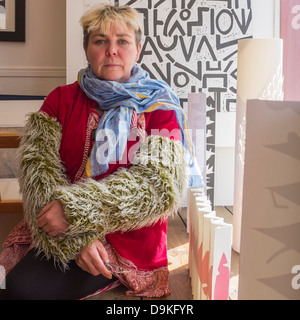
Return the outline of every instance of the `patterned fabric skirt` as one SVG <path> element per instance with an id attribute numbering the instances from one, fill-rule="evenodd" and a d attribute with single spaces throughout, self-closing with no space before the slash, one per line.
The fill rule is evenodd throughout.
<path id="1" fill-rule="evenodd" d="M 159 297 L 170 294 L 169 285 L 169 272 L 168 267 L 165 267 L 153 270 L 140 270 L 130 261 L 120 256 L 109 243 L 103 243 L 107 251 L 111 264 L 118 266 L 118 270 L 123 270 L 119 273 L 114 274 L 119 280 L 114 284 L 102 289 L 100 289 L 96 292 L 92 293 L 88 297 L 99 294 L 108 290 L 116 287 L 122 283 L 124 285 L 128 288 L 127 295 L 134 296 Z M 0 256 L 0 266 L 3 266 L 5 270 L 5 274 L 0 273 L 0 284 L 4 279 L 4 278 L 25 255 L 30 250 L 34 247 L 30 231 L 25 221 L 23 219 L 11 232 L 3 245 L 3 250 Z"/>

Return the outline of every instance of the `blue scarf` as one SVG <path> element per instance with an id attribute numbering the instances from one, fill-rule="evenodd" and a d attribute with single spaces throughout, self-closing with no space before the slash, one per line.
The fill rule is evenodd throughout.
<path id="1" fill-rule="evenodd" d="M 90 158 L 91 175 L 94 177 L 104 173 L 109 169 L 109 164 L 121 159 L 126 147 L 129 134 L 131 121 L 134 110 L 139 114 L 156 110 L 174 110 L 181 130 L 181 134 L 182 142 L 188 152 L 188 162 L 191 172 L 190 185 L 199 187 L 204 186 L 202 176 L 193 157 L 193 147 L 190 142 L 187 131 L 187 123 L 183 109 L 181 108 L 179 99 L 165 81 L 151 79 L 146 71 L 138 66 L 134 66 L 132 70 L 130 79 L 124 83 L 120 83 L 113 81 L 103 81 L 96 77 L 91 67 L 81 70 L 78 75 L 78 82 L 81 88 L 88 97 L 98 103 L 98 108 L 104 112 L 96 131 L 96 140 Z"/>

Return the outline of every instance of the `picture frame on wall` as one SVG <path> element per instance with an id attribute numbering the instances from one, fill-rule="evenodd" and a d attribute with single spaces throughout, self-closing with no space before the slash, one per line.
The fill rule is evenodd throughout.
<path id="1" fill-rule="evenodd" d="M 25 42 L 25 0 L 0 0 L 0 41 Z"/>

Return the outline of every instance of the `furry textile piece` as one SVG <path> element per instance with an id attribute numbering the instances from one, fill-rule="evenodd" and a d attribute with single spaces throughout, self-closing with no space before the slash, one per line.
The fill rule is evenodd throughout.
<path id="1" fill-rule="evenodd" d="M 77 184 L 71 185 L 64 173 L 64 168 L 60 161 L 59 152 L 61 137 L 61 125 L 54 119 L 40 112 L 30 116 L 19 150 L 20 162 L 20 184 L 24 202 L 25 218 L 31 230 L 35 246 L 48 257 L 53 257 L 60 267 L 67 268 L 70 260 L 75 259 L 82 247 L 89 245 L 96 239 L 104 240 L 105 235 L 117 231 L 127 231 L 151 225 L 175 212 L 187 185 L 187 177 L 184 153 L 184 149 L 180 142 L 157 136 L 151 136 L 137 150 L 132 167 L 120 170 L 113 174 L 99 181 L 89 179 Z M 37 216 L 43 207 L 54 199 L 61 200 L 70 226 L 69 232 L 61 237 L 50 237 L 37 226 Z"/>
<path id="2" fill-rule="evenodd" d="M 81 232 L 96 232 L 100 240 L 104 240 L 104 235 L 118 231 L 127 231 L 137 229 L 154 224 L 160 220 L 166 218 L 177 210 L 179 202 L 184 194 L 187 181 L 184 159 L 184 151 L 180 142 L 157 136 L 150 136 L 138 150 L 133 161 L 134 165 L 128 169 L 120 169 L 115 173 L 97 182 L 90 178 L 82 183 L 68 187 L 57 188 L 54 197 L 62 202 L 70 227 L 70 235 L 75 235 Z"/>
<path id="3" fill-rule="evenodd" d="M 32 113 L 28 118 L 23 136 L 22 136 L 18 150 L 19 166 L 19 182 L 23 200 L 25 220 L 30 228 L 34 244 L 39 250 L 39 252 L 44 251 L 47 257 L 51 257 L 49 248 L 56 245 L 52 238 L 45 233 L 37 225 L 37 216 L 43 207 L 53 200 L 53 192 L 56 187 L 69 184 L 67 177 L 64 174 L 64 169 L 61 163 L 59 155 L 59 150 L 61 138 L 61 126 L 55 119 L 41 112 L 36 113 Z"/>
<path id="4" fill-rule="evenodd" d="M 53 193 L 57 187 L 66 186 L 70 184 L 64 172 L 64 167 L 61 162 L 59 152 L 62 133 L 61 132 L 61 125 L 53 118 L 42 112 L 38 112 L 30 115 L 26 124 L 24 134 L 22 137 L 18 150 L 19 164 L 19 176 L 20 190 L 23 199 L 25 219 L 30 229 L 33 241 L 33 245 L 37 248 L 37 254 L 43 253 L 48 258 L 53 257 L 56 263 L 63 268 L 67 268 L 67 263 L 70 259 L 75 257 L 83 246 L 91 244 L 97 237 L 94 233 L 77 235 L 77 237 L 68 237 L 67 235 L 62 237 L 52 237 L 46 234 L 37 224 L 37 216 L 45 205 L 54 200 Z"/>

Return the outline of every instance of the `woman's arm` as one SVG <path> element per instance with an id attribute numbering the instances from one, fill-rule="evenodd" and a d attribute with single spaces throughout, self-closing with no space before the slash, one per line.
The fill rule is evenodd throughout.
<path id="1" fill-rule="evenodd" d="M 90 244 L 97 239 L 97 235 L 92 232 L 85 234 L 79 234 L 76 238 L 62 237 L 52 237 L 43 231 L 38 224 L 38 216 L 44 207 L 54 200 L 53 193 L 58 186 L 66 186 L 70 184 L 64 173 L 64 167 L 61 163 L 59 152 L 61 137 L 61 126 L 55 119 L 42 112 L 38 112 L 30 115 L 26 124 L 24 134 L 22 137 L 18 151 L 19 163 L 19 180 L 24 206 L 24 213 L 25 219 L 31 231 L 34 244 L 39 251 L 44 253 L 46 257 L 52 256 L 56 262 L 65 267 L 67 262 L 78 254 L 80 248 Z"/>
<path id="2" fill-rule="evenodd" d="M 70 227 L 70 235 L 90 231 L 98 233 L 100 240 L 104 240 L 104 235 L 118 231 L 127 231 L 144 227 L 155 223 L 162 218 L 166 218 L 175 212 L 182 197 L 185 193 L 187 182 L 186 168 L 183 148 L 180 142 L 158 136 L 150 136 L 138 150 L 134 158 L 132 167 L 119 170 L 115 173 L 99 181 L 89 179 L 82 183 L 70 186 L 57 188 L 54 193 L 55 198 L 62 202 Z"/>
<path id="3" fill-rule="evenodd" d="M 59 186 L 65 186 L 69 184 L 67 178 L 64 173 L 64 168 L 61 163 L 59 155 L 59 150 L 61 138 L 61 126 L 54 118 L 47 116 L 45 113 L 40 112 L 31 114 L 25 127 L 25 132 L 21 139 L 20 146 L 18 150 L 19 164 L 19 176 L 20 190 L 22 194 L 25 212 L 25 218 L 33 233 L 34 240 L 37 236 L 42 234 L 42 230 L 37 225 L 37 216 L 45 206 L 51 202 L 54 190 Z"/>

